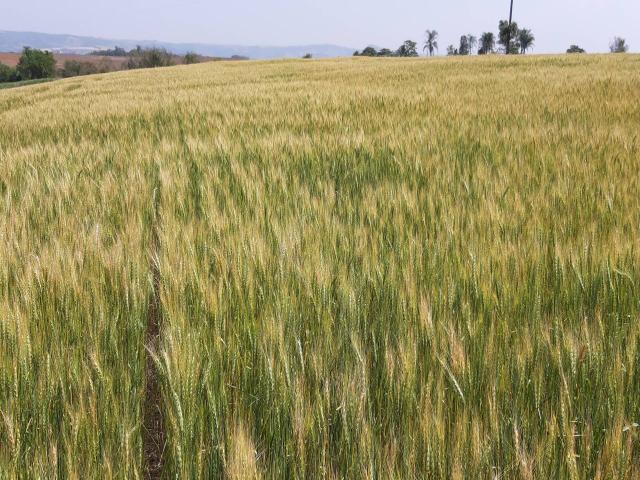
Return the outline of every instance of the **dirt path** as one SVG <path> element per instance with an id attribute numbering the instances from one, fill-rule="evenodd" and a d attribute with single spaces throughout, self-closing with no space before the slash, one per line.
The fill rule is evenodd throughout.
<path id="1" fill-rule="evenodd" d="M 162 395 L 155 363 L 153 357 L 159 351 L 160 335 L 162 317 L 160 305 L 160 296 L 161 282 L 159 264 L 160 241 L 159 236 L 159 188 L 154 193 L 154 219 L 150 252 L 150 270 L 152 274 L 153 289 L 148 308 L 147 326 L 145 337 L 145 395 L 143 409 L 143 434 L 144 478 L 149 480 L 160 479 L 163 468 L 163 456 L 166 438 L 162 413 Z"/>

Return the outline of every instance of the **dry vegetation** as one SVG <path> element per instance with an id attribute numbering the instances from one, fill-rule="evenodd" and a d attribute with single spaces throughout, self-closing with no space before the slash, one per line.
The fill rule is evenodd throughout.
<path id="1" fill-rule="evenodd" d="M 160 382 L 166 440 L 164 475 L 168 478 L 638 478 L 640 474 L 640 182 L 640 56 L 582 56 L 437 60 L 369 59 L 227 63 L 102 75 L 0 92 L 0 478 L 135 478 L 143 475 L 144 332 L 153 289 L 153 264 L 159 265 L 162 322 L 158 349 L 152 351 Z"/>
<path id="2" fill-rule="evenodd" d="M 68 54 L 54 54 L 57 68 L 63 68 L 66 61 L 88 62 L 98 67 L 104 68 L 109 71 L 122 70 L 125 66 L 128 59 L 127 57 L 110 57 L 94 55 Z M 17 65 L 21 55 L 21 53 L 16 53 L 0 52 L 0 63 L 13 67 Z"/>

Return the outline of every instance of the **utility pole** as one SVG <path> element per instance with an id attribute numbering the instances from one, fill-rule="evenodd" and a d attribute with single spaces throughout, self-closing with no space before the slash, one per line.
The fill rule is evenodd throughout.
<path id="1" fill-rule="evenodd" d="M 508 26 L 508 34 L 507 41 L 506 54 L 510 54 L 511 36 L 511 30 L 513 11 L 513 0 L 511 0 L 510 5 L 509 23 Z"/>

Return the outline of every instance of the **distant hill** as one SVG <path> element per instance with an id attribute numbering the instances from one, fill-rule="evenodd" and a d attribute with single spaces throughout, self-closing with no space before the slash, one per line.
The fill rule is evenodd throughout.
<path id="1" fill-rule="evenodd" d="M 151 40 L 147 41 L 100 38 L 60 34 L 51 34 L 31 32 L 0 31 L 0 52 L 18 52 L 25 46 L 41 49 L 46 49 L 58 53 L 84 54 L 96 50 L 111 48 L 119 46 L 128 50 L 140 45 L 144 47 L 161 47 L 177 54 L 183 54 L 189 51 L 194 51 L 202 55 L 214 57 L 224 57 L 241 56 L 256 59 L 291 58 L 298 58 L 308 53 L 316 57 L 329 57 L 350 56 L 355 49 L 333 45 L 266 46 L 217 45 L 202 43 L 173 43 Z"/>

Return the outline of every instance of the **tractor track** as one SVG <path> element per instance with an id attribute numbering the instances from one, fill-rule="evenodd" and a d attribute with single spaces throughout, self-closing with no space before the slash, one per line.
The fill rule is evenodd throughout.
<path id="1" fill-rule="evenodd" d="M 149 300 L 146 329 L 144 342 L 145 368 L 145 384 L 143 410 L 143 427 L 142 434 L 143 446 L 144 478 L 148 480 L 160 479 L 163 471 L 164 453 L 166 442 L 166 435 L 163 417 L 162 400 L 162 393 L 155 359 L 159 350 L 162 319 L 161 304 L 161 279 L 159 262 L 160 246 L 160 240 L 159 189 L 155 189 L 153 197 L 154 218 L 153 218 L 150 251 L 150 270 L 152 278 L 152 292 Z"/>

